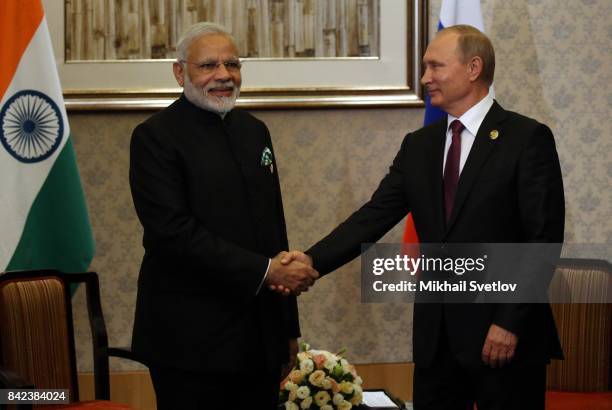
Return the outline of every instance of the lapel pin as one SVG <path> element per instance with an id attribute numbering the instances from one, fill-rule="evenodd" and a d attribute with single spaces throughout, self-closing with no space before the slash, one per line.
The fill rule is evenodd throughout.
<path id="1" fill-rule="evenodd" d="M 489 135 L 489 136 L 491 140 L 495 140 L 497 139 L 499 135 L 499 131 L 497 130 L 492 130 Z"/>
<path id="2" fill-rule="evenodd" d="M 265 147 L 262 153 L 261 161 L 261 165 L 264 166 L 268 167 L 271 173 L 273 173 L 274 169 L 271 149 L 267 147 Z"/>

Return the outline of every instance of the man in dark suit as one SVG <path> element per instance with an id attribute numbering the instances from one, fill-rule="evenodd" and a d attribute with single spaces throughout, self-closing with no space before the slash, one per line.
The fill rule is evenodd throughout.
<path id="1" fill-rule="evenodd" d="M 370 200 L 327 236 L 303 254 L 293 251 L 284 260 L 299 260 L 312 264 L 323 276 L 359 255 L 362 243 L 376 242 L 408 213 L 412 213 L 419 238 L 422 243 L 562 243 L 564 228 L 564 198 L 561 171 L 552 133 L 548 127 L 531 119 L 503 109 L 489 94 L 495 67 L 494 50 L 488 38 L 472 26 L 454 26 L 441 31 L 428 47 L 423 59 L 425 70 L 422 81 L 431 97 L 431 103 L 448 112 L 448 118 L 407 135 L 389 170 Z M 479 410 L 502 409 L 544 409 L 545 375 L 546 365 L 551 358 L 562 358 L 562 353 L 549 304 L 525 304 L 474 303 L 468 304 L 416 303 L 414 307 L 414 409 L 465 409 L 475 400 Z M 544 277 L 552 272 L 539 272 Z"/>
<path id="2" fill-rule="evenodd" d="M 190 28 L 178 44 L 174 74 L 184 93 L 177 101 L 135 128 L 131 142 L 130 183 L 136 211 L 144 229 L 143 242 L 145 253 L 140 272 L 132 349 L 149 366 L 159 409 L 276 408 L 282 364 L 286 373 L 295 360 L 299 327 L 296 297 L 285 298 L 269 290 L 267 285 L 290 287 L 295 295 L 307 289 L 318 275 L 312 268 L 301 263 L 282 265 L 278 260 L 288 246 L 278 174 L 270 136 L 266 126 L 248 113 L 233 109 L 241 84 L 240 63 L 234 39 L 221 27 L 210 23 L 199 23 Z"/>

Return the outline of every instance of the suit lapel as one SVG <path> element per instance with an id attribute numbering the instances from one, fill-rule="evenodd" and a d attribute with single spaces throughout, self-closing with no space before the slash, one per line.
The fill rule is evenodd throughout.
<path id="1" fill-rule="evenodd" d="M 505 117 L 505 110 L 495 101 L 491 108 L 485 117 L 480 127 L 463 169 L 461 173 L 455 197 L 453 209 L 449 223 L 447 225 L 447 234 L 452 227 L 484 164 L 499 140 L 489 138 L 492 130 L 499 129 L 499 125 Z M 499 138 L 504 138 L 502 133 Z"/>
<path id="2" fill-rule="evenodd" d="M 431 203 L 434 204 L 434 216 L 436 225 L 440 233 L 444 232 L 443 186 L 442 163 L 443 163 L 447 121 L 446 118 L 433 125 L 430 149 L 428 155 L 429 157 L 426 172 L 431 178 L 430 185 L 432 188 L 432 194 Z"/>

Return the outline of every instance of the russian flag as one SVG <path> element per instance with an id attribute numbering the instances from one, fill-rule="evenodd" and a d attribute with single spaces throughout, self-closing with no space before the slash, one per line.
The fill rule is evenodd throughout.
<path id="1" fill-rule="evenodd" d="M 484 32 L 484 27 L 482 14 L 480 0 L 442 0 L 438 27 L 438 31 L 446 27 L 461 24 L 466 24 L 475 27 Z M 428 125 L 441 119 L 447 115 L 447 113 L 436 107 L 431 106 L 429 95 L 425 95 L 425 107 L 424 126 Z M 418 243 L 419 241 L 411 214 L 409 212 L 406 223 L 403 240 L 404 243 Z"/>

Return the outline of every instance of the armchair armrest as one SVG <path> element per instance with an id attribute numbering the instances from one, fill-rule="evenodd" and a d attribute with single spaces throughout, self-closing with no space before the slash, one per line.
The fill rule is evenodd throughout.
<path id="1" fill-rule="evenodd" d="M 31 383 L 27 382 L 15 373 L 7 369 L 0 367 L 0 385 L 2 388 L 17 389 L 27 389 L 36 387 Z"/>
<path id="2" fill-rule="evenodd" d="M 142 364 L 146 366 L 146 363 L 139 359 L 137 355 L 128 347 L 108 347 L 106 350 L 108 357 L 117 357 L 131 360 Z"/>
<path id="3" fill-rule="evenodd" d="M 7 369 L 0 367 L 0 388 L 11 389 L 27 389 L 36 388 L 33 384 L 26 381 L 19 376 L 15 373 Z M 15 408 L 18 410 L 32 410 L 33 407 L 32 404 L 17 404 Z"/>
<path id="4" fill-rule="evenodd" d="M 94 352 L 94 376 L 95 396 L 96 400 L 110 400 L 110 385 L 109 362 L 109 357 L 117 357 L 127 359 L 138 362 L 146 366 L 146 363 L 142 362 L 128 347 L 108 347 L 106 344 L 106 334 L 104 334 L 102 346 L 98 347 Z"/>

